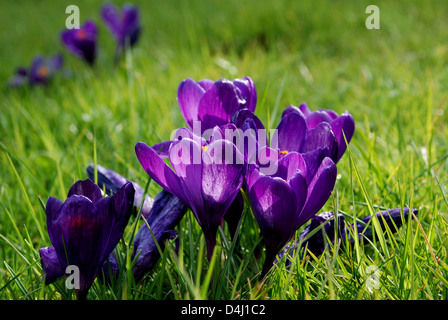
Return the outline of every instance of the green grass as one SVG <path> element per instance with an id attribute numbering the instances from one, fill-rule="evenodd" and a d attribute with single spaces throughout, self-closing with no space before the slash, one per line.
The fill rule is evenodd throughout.
<path id="1" fill-rule="evenodd" d="M 176 101 L 178 83 L 188 77 L 198 80 L 249 76 L 254 80 L 258 94 L 257 114 L 263 122 L 276 127 L 284 107 L 307 102 L 311 109 L 330 108 L 340 113 L 348 109 L 355 119 L 356 130 L 349 149 L 338 164 L 338 179 L 332 196 L 322 210 L 343 213 L 348 221 L 366 216 L 378 208 L 410 207 L 419 209 L 418 218 L 407 223 L 392 237 L 379 232 L 370 244 L 365 240 L 350 247 L 339 242 L 321 256 L 302 260 L 295 257 L 289 270 L 281 261 L 270 273 L 266 282 L 260 284 L 258 277 L 263 259 L 256 221 L 247 207 L 241 223 L 238 244 L 230 241 L 226 227 L 218 233 L 218 245 L 212 260 L 207 262 L 203 234 L 190 211 L 178 225 L 179 254 L 175 255 L 175 243 L 170 241 L 155 269 L 138 285 L 125 272 L 109 287 L 97 280 L 89 293 L 88 299 L 420 299 L 446 299 L 448 295 L 448 231 L 447 118 L 448 48 L 447 7 L 444 1 L 377 1 L 381 14 L 381 30 L 367 30 L 364 24 L 369 1 L 179 1 L 139 1 L 143 30 L 139 45 L 117 67 L 113 68 L 114 41 L 99 19 L 100 1 L 77 1 L 83 21 L 91 17 L 100 23 L 98 64 L 92 69 L 66 52 L 59 42 L 59 33 L 65 25 L 65 7 L 74 1 L 18 1 L 0 3 L 0 19 L 8 29 L 0 34 L 0 85 L 0 240 L 0 299 L 74 299 L 74 294 L 65 288 L 63 280 L 45 287 L 41 282 L 42 271 L 37 249 L 51 245 L 46 231 L 45 202 L 50 195 L 64 200 L 73 181 L 87 178 L 86 167 L 96 159 L 99 164 L 112 169 L 145 187 L 147 178 L 134 153 L 135 142 L 143 141 L 149 144 L 168 139 L 172 130 L 185 125 Z M 3 86 L 18 65 L 28 65 L 35 53 L 49 54 L 64 52 L 66 68 L 73 70 L 71 78 L 58 74 L 49 86 L 9 91 Z M 123 271 L 132 262 L 127 259 L 134 222 L 132 218 L 117 249 Z M 370 265 L 376 265 L 381 272 L 379 289 L 369 291 L 366 285 Z M 160 187 L 151 182 L 148 193 L 153 197 L 160 191 Z"/>

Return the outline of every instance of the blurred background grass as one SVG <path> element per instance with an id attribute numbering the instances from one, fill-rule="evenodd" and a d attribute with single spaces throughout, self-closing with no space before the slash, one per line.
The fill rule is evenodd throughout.
<path id="1" fill-rule="evenodd" d="M 0 233 L 14 243 L 22 243 L 22 233 L 13 231 L 25 225 L 35 249 L 49 244 L 48 236 L 39 236 L 36 219 L 45 231 L 45 215 L 41 203 L 50 195 L 63 199 L 74 180 L 88 178 L 84 168 L 93 161 L 95 139 L 98 162 L 145 186 L 146 176 L 135 156 L 134 147 L 137 140 L 151 144 L 167 139 L 175 128 L 185 126 L 176 101 L 178 84 L 185 78 L 202 79 L 235 78 L 249 76 L 254 80 L 258 94 L 257 115 L 266 123 L 276 127 L 285 106 L 306 102 L 311 109 L 328 108 L 340 113 L 348 110 L 355 118 L 357 129 L 351 144 L 353 155 L 373 204 L 388 207 L 413 206 L 420 209 L 420 219 L 439 255 L 446 260 L 446 205 L 443 192 L 446 185 L 447 128 L 446 123 L 448 28 L 447 24 L 448 6 L 445 1 L 298 1 L 229 0 L 225 1 L 133 1 L 141 10 L 142 33 L 139 43 L 117 68 L 113 68 L 114 40 L 101 21 L 99 13 L 103 1 L 33 1 L 18 0 L 0 2 L 0 20 L 3 26 L 0 36 L 0 147 Z M 88 19 L 94 19 L 99 25 L 99 48 L 97 64 L 92 69 L 65 51 L 58 36 L 65 25 L 65 8 L 71 4 L 79 5 L 81 23 Z M 69 76 L 57 74 L 49 86 L 8 90 L 5 84 L 19 65 L 28 66 L 35 54 L 51 55 L 58 52 L 63 52 Z M 338 166 L 340 176 L 336 187 L 340 209 L 346 212 L 353 210 L 353 201 L 363 203 L 365 199 L 357 182 L 351 187 L 348 156 L 344 156 Z M 365 27 L 366 7 L 374 3 L 380 8 L 381 30 L 369 30 Z M 14 251 L 3 242 L 0 249 L 0 259 L 19 269 L 21 264 Z M 363 216 L 369 213 L 361 204 L 355 215 Z M 151 184 L 151 197 L 161 189 L 155 184 Z M 30 204 L 37 213 L 34 219 L 30 213 Z M 8 273 L 0 267 L 2 278 Z M 31 203 L 24 201 L 25 192 Z M 121 6 L 125 1 L 113 1 Z"/>

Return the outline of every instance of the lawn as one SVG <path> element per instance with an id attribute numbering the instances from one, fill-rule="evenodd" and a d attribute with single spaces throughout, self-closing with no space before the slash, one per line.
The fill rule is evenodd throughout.
<path id="1" fill-rule="evenodd" d="M 126 272 L 114 283 L 107 285 L 96 279 L 87 299 L 111 300 L 118 299 L 245 299 L 311 299 L 444 300 L 448 298 L 448 178 L 447 111 L 448 7 L 444 1 L 285 1 L 213 1 L 133 1 L 140 9 L 142 32 L 138 44 L 114 66 L 114 40 L 100 19 L 101 1 L 76 1 L 82 22 L 91 18 L 98 23 L 98 58 L 93 68 L 66 51 L 59 38 L 67 17 L 64 9 L 74 1 L 33 1 L 18 0 L 0 2 L 0 19 L 6 27 L 0 34 L 0 237 L 0 300 L 75 299 L 75 295 L 60 280 L 47 286 L 43 284 L 39 249 L 51 245 L 46 226 L 45 205 L 49 196 L 64 200 L 70 187 L 77 179 L 88 179 L 86 168 L 92 162 L 114 170 L 145 188 L 149 178 L 136 157 L 134 146 L 141 140 L 149 145 L 168 140 L 172 131 L 185 125 L 177 100 L 177 88 L 183 79 L 232 79 L 250 76 L 256 85 L 258 100 L 255 112 L 267 127 L 276 128 L 285 107 L 306 102 L 311 109 L 331 109 L 340 114 L 347 110 L 354 117 L 356 129 L 347 151 L 338 164 L 337 182 L 330 198 L 321 210 L 343 213 L 346 221 L 363 218 L 378 209 L 418 208 L 418 215 L 409 220 L 392 236 L 378 231 L 374 239 L 349 246 L 337 241 L 319 257 L 294 258 L 288 269 L 284 259 L 272 269 L 263 283 L 259 281 L 263 255 L 257 223 L 247 206 L 241 221 L 238 243 L 231 242 L 225 225 L 218 233 L 214 260 L 207 261 L 203 234 L 192 213 L 188 211 L 177 227 L 178 237 L 168 242 L 159 262 L 137 285 Z M 61 52 L 64 57 L 63 71 L 56 74 L 48 85 L 9 89 L 6 85 L 18 66 L 28 66 L 36 54 L 50 55 Z M 128 268 L 134 226 L 140 227 L 144 222 L 132 216 L 116 251 L 124 260 L 119 262 L 124 269 Z M 380 10 L 380 30 L 366 29 L 366 6 L 376 4 Z M 379 287 L 372 289 L 366 285 L 371 265 L 379 271 Z M 161 187 L 151 180 L 147 193 L 153 198 L 161 191 Z"/>

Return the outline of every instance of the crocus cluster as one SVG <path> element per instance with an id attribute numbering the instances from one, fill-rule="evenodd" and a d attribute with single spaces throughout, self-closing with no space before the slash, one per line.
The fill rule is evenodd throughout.
<path id="1" fill-rule="evenodd" d="M 139 141 L 135 146 L 136 156 L 143 169 L 163 190 L 153 199 L 136 183 L 115 172 L 100 165 L 89 165 L 86 169 L 91 180 L 79 181 L 72 186 L 65 202 L 49 197 L 46 209 L 48 230 L 52 246 L 40 250 L 45 278 L 47 284 L 65 275 L 65 268 L 72 264 L 77 265 L 81 273 L 81 286 L 76 292 L 79 298 L 85 298 L 88 290 L 98 275 L 108 282 L 121 271 L 114 249 L 122 235 L 131 214 L 137 212 L 144 221 L 133 239 L 132 262 L 134 279 L 138 282 L 155 266 L 167 239 L 173 239 L 177 234 L 175 229 L 187 210 L 191 210 L 204 235 L 208 259 L 212 258 L 217 241 L 217 231 L 225 222 L 234 238 L 246 203 L 254 214 L 265 249 L 265 256 L 260 278 L 265 277 L 275 262 L 287 253 L 290 260 L 292 250 L 300 249 L 301 258 L 307 251 L 319 256 L 327 247 L 324 233 L 309 234 L 318 228 L 349 243 L 354 241 L 354 237 L 372 237 L 370 216 L 363 219 L 361 224 L 356 224 L 359 235 L 353 235 L 354 225 L 345 223 L 342 215 L 337 215 L 339 229 L 335 228 L 333 213 L 318 214 L 330 197 L 336 184 L 337 165 L 346 150 L 355 130 L 354 118 L 346 111 L 340 115 L 329 109 L 311 111 L 306 104 L 285 107 L 277 128 L 268 133 L 262 121 L 255 115 L 257 96 L 255 85 L 250 77 L 231 80 L 224 79 L 195 81 L 189 78 L 180 83 L 177 96 L 180 110 L 187 126 L 174 130 L 169 140 L 151 146 Z M 409 209 L 393 209 L 376 213 L 383 230 L 397 231 L 409 213 Z M 80 36 L 73 34 L 74 42 L 88 41 L 87 22 Z M 310 221 L 295 243 L 290 243 L 297 231 Z M 110 19 L 118 13 L 111 7 L 107 7 L 105 15 Z M 114 30 L 125 30 L 116 25 Z"/>
<path id="2" fill-rule="evenodd" d="M 133 47 L 137 42 L 141 33 L 141 28 L 139 10 L 137 7 L 131 4 L 125 4 L 121 10 L 111 3 L 105 3 L 101 8 L 101 17 L 106 26 L 116 41 L 115 60 L 116 65 L 125 49 Z M 98 47 L 98 26 L 94 20 L 86 20 L 83 25 L 78 28 L 72 29 L 64 29 L 60 34 L 61 41 L 66 50 L 92 67 L 97 59 Z M 62 55 L 58 54 L 46 60 L 42 55 L 36 55 L 33 60 L 29 69 L 20 66 L 8 83 L 8 87 L 20 87 L 27 84 L 32 85 L 40 84 L 46 85 L 49 81 L 55 72 L 62 68 Z"/>
<path id="3" fill-rule="evenodd" d="M 260 119 L 254 114 L 257 98 L 254 82 L 248 77 L 231 81 L 226 79 L 195 81 L 189 78 L 181 82 L 178 89 L 179 106 L 188 128 L 177 129 L 172 140 L 159 143 L 151 147 L 139 141 L 136 146 L 136 154 L 145 171 L 162 187 L 178 197 L 190 207 L 205 234 L 209 259 L 216 242 L 216 232 L 226 216 L 226 212 L 237 198 L 243 186 L 248 193 L 266 248 L 266 255 L 262 276 L 269 270 L 277 254 L 291 238 L 297 229 L 312 218 L 322 207 L 331 195 L 337 176 L 336 164 L 344 152 L 354 132 L 354 121 L 348 111 L 340 116 L 330 110 L 310 111 L 304 103 L 299 108 L 292 106 L 286 108 L 269 147 L 266 131 Z M 171 160 L 172 170 L 162 159 L 167 157 Z"/>

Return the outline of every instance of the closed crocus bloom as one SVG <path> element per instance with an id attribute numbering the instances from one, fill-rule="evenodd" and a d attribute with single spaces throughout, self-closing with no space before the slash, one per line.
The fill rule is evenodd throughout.
<path id="1" fill-rule="evenodd" d="M 181 82 L 178 88 L 178 101 L 181 112 L 189 128 L 193 131 L 193 121 L 201 121 L 201 133 L 216 126 L 221 126 L 231 122 L 232 115 L 237 111 L 241 109 L 246 108 L 253 112 L 255 111 L 257 100 L 257 96 L 255 86 L 251 78 L 245 77 L 240 79 L 236 79 L 232 81 L 227 79 L 220 79 L 214 82 L 210 80 L 206 79 L 197 82 L 189 78 Z"/>
<path id="2" fill-rule="evenodd" d="M 317 157 L 305 160 L 303 156 L 296 152 L 290 152 L 276 162 L 277 169 L 273 175 L 263 174 L 258 167 L 254 167 L 249 175 L 248 184 L 248 190 L 254 213 L 260 228 L 266 248 L 266 256 L 261 276 L 263 277 L 271 267 L 276 255 L 291 238 L 297 229 L 304 224 L 318 212 L 329 198 L 335 185 L 337 170 L 333 161 L 328 156 L 321 160 Z"/>
<path id="3" fill-rule="evenodd" d="M 69 51 L 76 56 L 86 61 L 88 64 L 93 65 L 95 61 L 96 56 L 97 44 L 97 27 L 94 21 L 87 21 L 78 29 L 74 29 L 66 30 L 61 33 L 61 40 L 64 45 L 67 49 Z"/>
<path id="4" fill-rule="evenodd" d="M 107 27 L 114 37 L 117 43 L 116 58 L 117 59 L 119 55 L 128 44 L 132 48 L 137 42 L 141 32 L 141 28 L 139 16 L 139 11 L 136 6 L 129 4 L 125 4 L 122 8 L 121 12 L 113 3 L 105 3 L 101 9 L 101 15 L 103 20 Z"/>
<path id="5" fill-rule="evenodd" d="M 190 207 L 203 231 L 206 239 L 208 259 L 210 259 L 216 243 L 216 233 L 226 213 L 235 199 L 243 183 L 244 165 L 244 158 L 232 142 L 224 139 L 212 139 L 208 142 L 192 133 L 187 128 L 179 129 L 184 135 L 172 143 L 169 150 L 169 159 L 174 171 L 165 163 L 156 150 L 141 142 L 137 143 L 135 148 L 137 157 L 144 169 L 150 176 L 156 182 L 166 190 L 174 195 Z"/>
<path id="6" fill-rule="evenodd" d="M 76 266 L 79 270 L 79 288 L 74 287 L 78 299 L 85 299 L 90 288 L 105 260 L 116 246 L 121 238 L 133 210 L 134 190 L 132 183 L 125 183 L 115 195 L 103 198 L 99 187 L 89 180 L 77 181 L 69 190 L 67 198 L 65 202 L 49 196 L 46 207 L 47 225 L 48 233 L 53 246 L 45 248 L 39 250 L 41 256 L 44 275 L 47 284 L 64 275 L 67 266 Z"/>
<path id="7" fill-rule="evenodd" d="M 284 117 L 291 113 L 302 114 L 305 118 L 308 131 L 312 131 L 318 128 L 322 128 L 328 125 L 331 127 L 331 130 L 336 137 L 338 146 L 336 155 L 332 158 L 336 162 L 338 162 L 346 150 L 347 146 L 345 138 L 349 144 L 354 133 L 355 127 L 355 123 L 353 118 L 349 112 L 347 111 L 340 115 L 332 110 L 324 109 L 317 110 L 312 112 L 307 105 L 304 103 L 297 107 L 290 105 L 284 111 L 282 117 Z"/>

